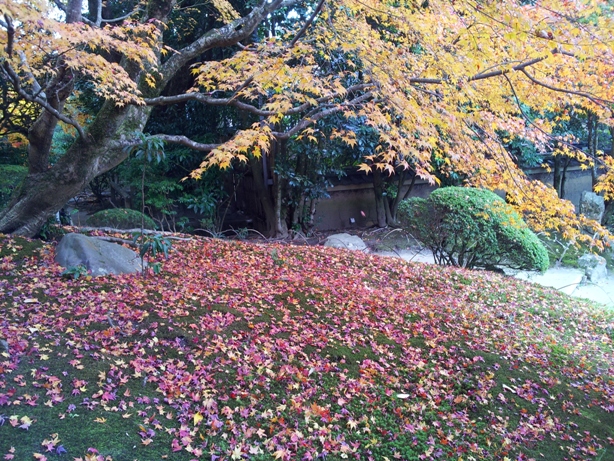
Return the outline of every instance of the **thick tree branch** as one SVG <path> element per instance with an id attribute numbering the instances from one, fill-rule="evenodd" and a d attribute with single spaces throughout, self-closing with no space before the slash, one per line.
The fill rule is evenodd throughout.
<path id="1" fill-rule="evenodd" d="M 291 129 L 285 132 L 273 132 L 273 135 L 280 140 L 288 139 L 317 121 L 324 118 L 341 111 L 349 107 L 359 105 L 373 97 L 373 92 L 368 92 L 344 103 L 336 105 L 331 108 L 324 110 L 304 118 L 300 121 Z"/>
<path id="2" fill-rule="evenodd" d="M 200 93 L 186 93 L 174 96 L 164 96 L 146 99 L 143 101 L 148 105 L 152 106 L 161 105 L 170 105 L 194 100 L 204 104 L 222 106 L 224 105 L 233 106 L 259 116 L 266 117 L 275 115 L 279 112 L 260 109 L 252 105 L 238 100 L 233 96 L 226 98 L 216 98 L 206 94 Z M 288 110 L 283 113 L 286 115 L 295 115 L 303 112 L 313 107 L 312 103 L 307 102 Z M 370 89 L 374 86 L 371 84 L 357 84 L 346 89 L 346 93 L 353 93 Z M 315 99 L 318 104 L 322 104 L 342 95 L 339 92 Z"/>
<path id="3" fill-rule="evenodd" d="M 210 151 L 220 146 L 218 144 L 205 144 L 194 141 L 185 136 L 179 135 L 173 135 L 159 134 L 151 136 L 160 139 L 168 143 L 183 145 L 192 149 L 199 151 Z"/>
<path id="4" fill-rule="evenodd" d="M 325 0 L 320 0 L 313 13 L 308 19 L 303 26 L 295 36 L 289 45 L 290 48 L 294 47 L 303 34 L 304 35 L 307 30 L 320 12 L 324 4 Z"/>
<path id="5" fill-rule="evenodd" d="M 7 29 L 7 44 L 5 50 L 9 58 L 12 58 L 14 39 L 15 29 L 12 22 L 12 18 L 6 13 L 4 14 L 5 22 L 6 23 L 2 25 Z"/>
<path id="6" fill-rule="evenodd" d="M 42 99 L 46 99 L 46 96 L 43 92 L 42 88 L 37 80 L 33 74 L 27 61 L 27 57 L 23 51 L 18 52 L 20 59 L 24 68 L 26 70 L 25 74 L 31 82 L 33 91 L 36 96 L 40 96 Z"/>
<path id="7" fill-rule="evenodd" d="M 175 75 L 178 70 L 207 50 L 218 47 L 225 47 L 235 45 L 242 40 L 247 39 L 253 32 L 258 25 L 271 13 L 284 6 L 290 6 L 298 2 L 298 0 L 263 0 L 260 5 L 256 7 L 247 15 L 221 27 L 209 31 L 171 57 L 161 66 L 160 71 L 162 78 L 162 83 L 165 84 Z"/>

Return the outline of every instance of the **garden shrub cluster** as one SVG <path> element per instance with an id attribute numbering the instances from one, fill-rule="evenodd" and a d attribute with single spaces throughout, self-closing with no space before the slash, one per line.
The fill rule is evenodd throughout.
<path id="1" fill-rule="evenodd" d="M 544 271 L 550 266 L 547 250 L 514 209 L 495 193 L 484 189 L 457 187 L 446 187 L 435 190 L 427 199 L 419 198 L 411 198 L 401 203 L 398 214 L 401 225 L 431 250 L 437 264 L 471 268 L 482 268 L 496 271 L 502 266 L 523 270 L 535 270 Z"/>
<path id="2" fill-rule="evenodd" d="M 144 228 L 149 229 L 156 229 L 156 223 L 149 217 L 136 210 L 121 208 L 114 208 L 100 211 L 90 216 L 87 220 L 87 225 L 95 227 L 110 227 L 118 229 L 133 229 L 141 227 L 142 222 L 144 222 Z"/>

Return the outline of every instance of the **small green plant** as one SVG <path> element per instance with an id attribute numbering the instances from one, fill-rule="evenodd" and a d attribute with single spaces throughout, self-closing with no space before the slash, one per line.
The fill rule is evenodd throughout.
<path id="1" fill-rule="evenodd" d="M 76 266 L 72 266 L 64 270 L 60 275 L 65 278 L 79 279 L 79 278 L 87 276 L 88 272 L 86 267 L 82 265 L 78 265 Z"/>
<path id="2" fill-rule="evenodd" d="M 145 276 L 147 272 L 147 260 L 151 257 L 155 257 L 160 253 L 164 254 L 165 258 L 168 258 L 168 253 L 172 246 L 170 239 L 160 234 L 147 234 L 143 232 L 135 232 L 133 235 L 133 244 L 139 248 L 139 256 L 141 259 L 142 275 Z M 152 272 L 157 276 L 161 271 L 162 266 L 160 262 L 151 263 Z"/>
<path id="3" fill-rule="evenodd" d="M 249 230 L 248 229 L 244 227 L 245 228 L 240 228 L 236 230 L 234 230 L 237 238 L 241 240 L 243 240 L 247 239 L 249 232 Z"/>
<path id="4" fill-rule="evenodd" d="M 51 216 L 53 217 L 48 218 L 41 228 L 38 234 L 38 237 L 45 241 L 59 240 L 66 232 L 58 223 L 55 216 Z"/>
<path id="5" fill-rule="evenodd" d="M 280 266 L 282 266 L 284 262 L 283 259 L 284 258 L 281 258 L 276 248 L 271 251 L 271 256 L 275 265 Z"/>
<path id="6" fill-rule="evenodd" d="M 435 260 L 438 264 L 470 268 L 483 268 L 491 270 L 499 270 L 500 265 L 516 269 L 545 271 L 550 265 L 547 250 L 537 237 L 528 227 L 514 209 L 493 192 L 483 189 L 456 187 L 446 187 L 434 191 L 428 199 L 412 198 L 402 202 L 399 207 L 399 218 L 402 226 L 428 247 L 433 253 Z"/>

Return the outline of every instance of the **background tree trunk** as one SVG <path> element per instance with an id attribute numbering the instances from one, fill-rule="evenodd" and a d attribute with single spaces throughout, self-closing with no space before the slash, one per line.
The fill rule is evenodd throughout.
<path id="1" fill-rule="evenodd" d="M 384 194 L 385 192 L 385 184 L 381 170 L 372 167 L 374 192 L 375 196 L 377 226 L 383 228 L 387 226 L 387 214 L 386 209 L 387 201 Z"/>
<path id="2" fill-rule="evenodd" d="M 588 152 L 589 156 L 593 159 L 594 163 L 591 169 L 592 187 L 594 188 L 597 182 L 598 176 L 597 154 L 598 146 L 598 124 L 599 118 L 597 114 L 591 111 L 588 111 L 587 116 L 587 130 L 588 134 L 587 138 L 588 144 Z"/>

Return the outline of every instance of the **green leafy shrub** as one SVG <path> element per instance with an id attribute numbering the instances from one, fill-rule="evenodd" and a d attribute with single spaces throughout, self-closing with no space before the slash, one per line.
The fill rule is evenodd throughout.
<path id="1" fill-rule="evenodd" d="M 399 219 L 403 227 L 411 233 L 431 250 L 437 264 L 471 268 L 497 269 L 500 265 L 516 269 L 545 271 L 549 265 L 548 253 L 543 245 L 512 207 L 491 191 L 481 189 L 457 187 L 447 187 L 435 190 L 428 199 L 410 198 L 399 205 Z"/>
<path id="2" fill-rule="evenodd" d="M 90 216 L 87 220 L 87 224 L 94 227 L 111 227 L 119 229 L 131 229 L 140 228 L 143 221 L 145 229 L 155 229 L 156 227 L 155 223 L 150 217 L 143 215 L 140 211 L 129 209 L 117 208 L 115 209 L 109 209 L 100 211 Z"/>
<path id="3" fill-rule="evenodd" d="M 12 194 L 14 189 L 18 187 L 27 174 L 27 168 L 19 165 L 4 165 L 0 164 L 0 210 L 4 208 L 8 203 Z"/>

